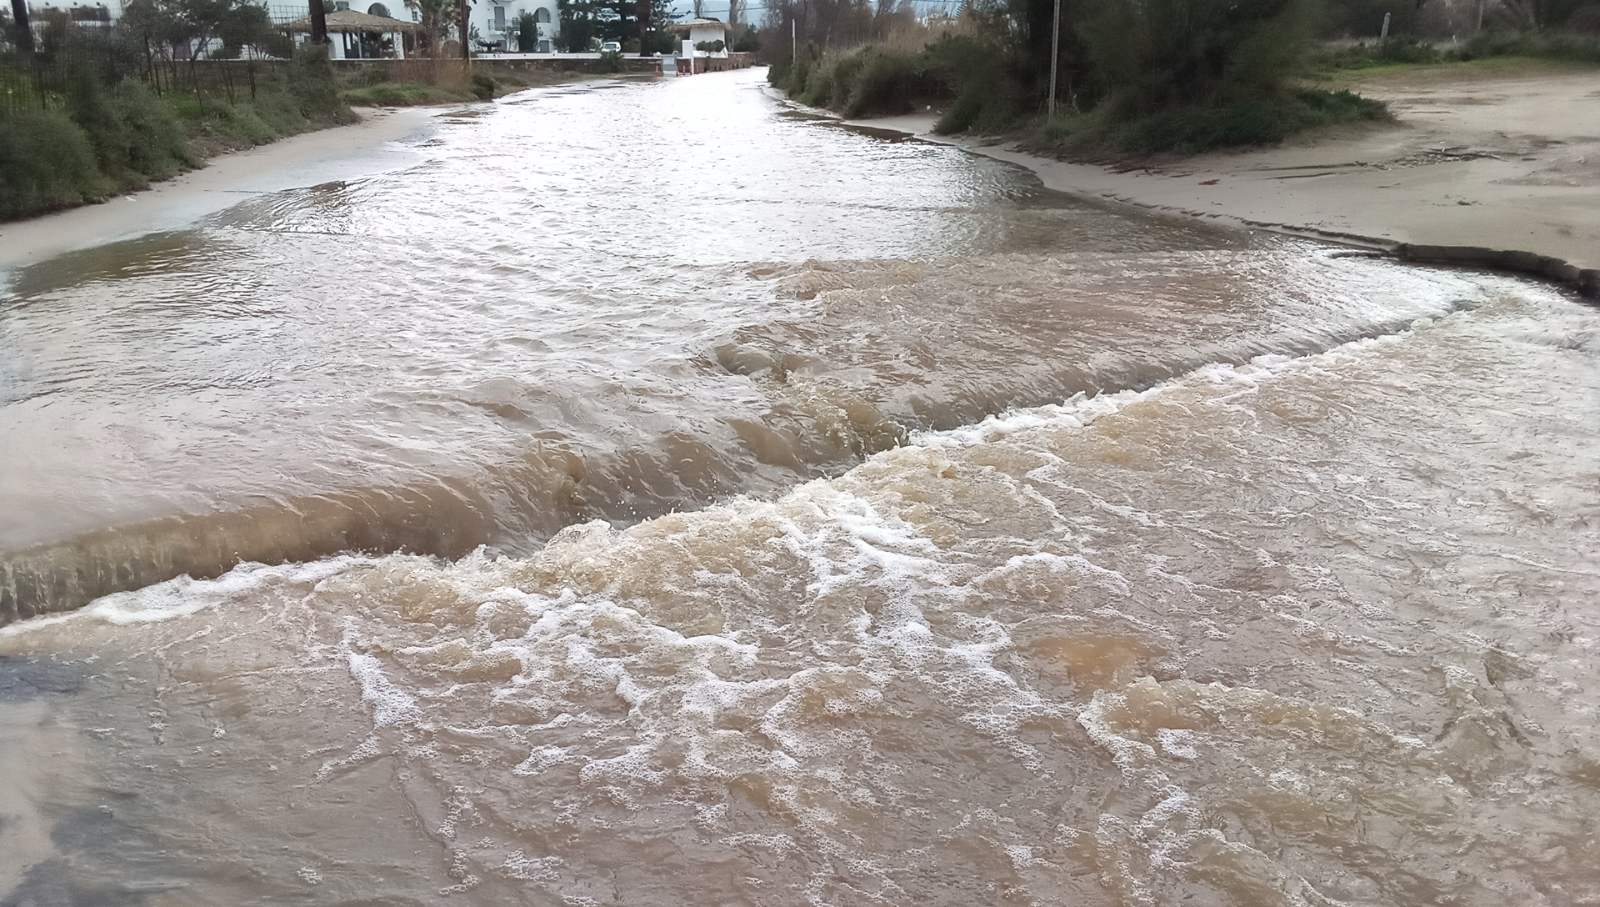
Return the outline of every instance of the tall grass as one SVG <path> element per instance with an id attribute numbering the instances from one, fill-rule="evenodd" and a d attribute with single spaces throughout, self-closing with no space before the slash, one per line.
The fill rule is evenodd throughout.
<path id="1" fill-rule="evenodd" d="M 1138 0 L 1075 0 L 1064 28 L 1073 57 L 1064 56 L 1058 101 L 1076 114 L 1049 125 L 1039 145 L 1063 152 L 1092 149 L 1094 153 L 1181 151 L 1277 142 L 1299 130 L 1323 124 L 1384 116 L 1384 106 L 1345 94 L 1293 90 L 1290 80 L 1299 72 L 1316 21 L 1314 0 Z M 852 116 L 896 114 L 922 103 L 939 103 L 944 109 L 935 127 L 940 133 L 999 132 L 1017 128 L 1044 113 L 1046 88 L 1039 80 L 1039 68 L 1004 21 L 967 14 L 964 26 L 936 34 L 925 28 L 923 43 L 881 44 L 823 55 L 803 54 L 770 77 L 796 99 Z"/>
<path id="2" fill-rule="evenodd" d="M 945 34 L 933 41 L 916 44 L 906 41 L 870 45 L 815 58 L 804 55 L 787 65 L 772 67 L 768 80 L 802 103 L 832 110 L 849 117 L 897 115 L 915 109 L 918 105 L 954 101 L 957 109 L 983 108 L 957 117 L 950 132 L 974 128 L 1001 129 L 1015 123 L 1021 107 L 1020 95 L 1001 62 L 1003 56 L 987 43 L 970 36 Z"/>
<path id="3" fill-rule="evenodd" d="M 1332 92 L 1308 89 L 1283 93 L 1270 93 L 1195 106 L 1170 108 L 1128 118 L 1114 117 L 1106 108 L 1089 114 L 1062 116 L 1042 124 L 1023 141 L 1025 147 L 1039 153 L 1081 159 L 1096 159 L 1160 153 L 1187 154 L 1233 147 L 1274 144 L 1305 130 L 1347 123 L 1388 119 L 1389 113 L 1385 104 L 1345 91 Z"/>
<path id="4" fill-rule="evenodd" d="M 1322 69 L 1358 69 L 1399 64 L 1437 64 L 1507 57 L 1523 57 L 1600 65 L 1600 35 L 1568 31 L 1516 32 L 1489 31 L 1476 34 L 1465 42 L 1448 44 L 1428 42 L 1409 37 L 1393 37 L 1383 41 L 1323 48 L 1312 56 L 1312 65 Z"/>

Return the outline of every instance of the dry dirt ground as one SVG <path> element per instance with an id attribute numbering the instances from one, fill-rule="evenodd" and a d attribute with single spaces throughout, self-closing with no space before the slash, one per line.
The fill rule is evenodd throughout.
<path id="1" fill-rule="evenodd" d="M 1432 67 L 1383 74 L 1352 85 L 1361 93 L 1390 102 L 1396 124 L 1321 133 L 1272 149 L 1202 156 L 1127 170 L 1041 159 L 1011 148 L 963 138 L 956 141 L 974 151 L 1030 166 L 1051 188 L 1101 196 L 1148 207 L 1390 242 L 1524 251 L 1559 258 L 1585 269 L 1600 268 L 1600 71 L 1531 65 L 1521 71 L 1475 71 L 1470 67 Z M 871 125 L 928 135 L 931 114 L 871 121 Z"/>

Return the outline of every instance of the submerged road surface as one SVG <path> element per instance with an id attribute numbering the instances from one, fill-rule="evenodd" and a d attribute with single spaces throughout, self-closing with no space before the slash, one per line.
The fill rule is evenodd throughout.
<path id="1" fill-rule="evenodd" d="M 785 110 L 744 73 L 650 83 L 601 83 L 537 90 L 446 115 L 409 170 L 255 198 L 188 229 L 75 253 L 9 273 L 0 302 L 0 874 L 0 904 L 579 904 L 1570 905 L 1600 898 L 1600 316 L 1556 291 L 1501 277 L 1403 267 L 1298 241 L 1138 217 L 1053 196 L 1025 173 L 945 147 L 889 140 Z"/>

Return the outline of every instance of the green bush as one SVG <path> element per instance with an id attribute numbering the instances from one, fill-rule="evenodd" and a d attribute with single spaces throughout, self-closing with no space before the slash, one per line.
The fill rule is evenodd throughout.
<path id="1" fill-rule="evenodd" d="M 461 100 L 443 89 L 419 83 L 384 83 L 372 86 L 344 91 L 343 96 L 348 103 L 360 106 L 407 106 Z"/>
<path id="2" fill-rule="evenodd" d="M 606 52 L 601 54 L 601 67 L 602 71 L 610 73 L 620 73 L 623 69 L 622 54 L 615 52 Z"/>
<path id="3" fill-rule="evenodd" d="M 760 50 L 761 44 L 757 30 L 752 27 L 746 26 L 737 32 L 731 47 L 733 52 L 753 53 Z"/>
<path id="4" fill-rule="evenodd" d="M 471 76 L 470 83 L 470 88 L 474 96 L 481 100 L 488 100 L 494 98 L 496 91 L 496 81 L 485 73 L 474 72 Z"/>
<path id="5" fill-rule="evenodd" d="M 136 184 L 139 178 L 132 170 L 129 151 L 129 142 L 124 125 L 99 78 L 90 67 L 78 66 L 68 73 L 64 97 L 69 116 L 88 139 L 94 152 L 97 165 L 102 172 L 121 183 Z"/>
<path id="6" fill-rule="evenodd" d="M 60 112 L 19 111 L 0 116 L 0 219 L 23 217 L 103 197 L 115 188 L 97 168 L 95 150 L 87 135 L 70 117 Z"/>
<path id="7" fill-rule="evenodd" d="M 293 135 L 314 127 L 301 112 L 297 102 L 291 94 L 275 85 L 261 85 L 255 97 L 246 105 L 260 122 L 279 136 Z"/>
<path id="8" fill-rule="evenodd" d="M 133 169 L 152 180 L 166 179 L 189 167 L 195 166 L 198 162 L 190 150 L 181 124 L 171 108 L 150 92 L 141 82 L 126 79 L 114 90 L 113 94 L 128 143 L 128 162 Z"/>
<path id="9" fill-rule="evenodd" d="M 1506 56 L 1524 56 L 1584 63 L 1600 63 L 1600 35 L 1595 35 L 1556 31 L 1531 33 L 1489 31 L 1480 33 L 1468 40 L 1456 54 L 1457 58 L 1467 60 Z"/>
<path id="10" fill-rule="evenodd" d="M 911 54 L 880 48 L 870 48 L 862 53 L 865 59 L 854 79 L 843 112 L 846 116 L 853 117 L 900 114 L 912 110 L 914 98 L 920 93 L 922 85 L 919 67 Z"/>
<path id="11" fill-rule="evenodd" d="M 992 41 L 968 35 L 946 35 L 916 53 L 873 45 L 816 59 L 804 54 L 793 63 L 772 65 L 767 80 L 804 104 L 832 109 L 850 117 L 900 114 L 915 108 L 918 103 L 955 99 L 939 120 L 936 130 L 945 134 L 964 131 L 997 132 L 1013 128 L 1026 117 L 1029 106 L 1027 90 L 1004 51 Z"/>
<path id="12" fill-rule="evenodd" d="M 1277 90 L 1299 70 L 1315 24 L 1315 10 L 1311 0 L 1148 0 L 1136 4 L 1121 0 L 1090 0 L 1079 29 L 1100 80 L 1111 89 L 1114 116 L 1125 118 L 1171 108 L 1211 105 L 1219 101 Z"/>
<path id="13" fill-rule="evenodd" d="M 938 85 L 954 96 L 954 101 L 941 116 L 934 130 L 944 135 L 963 132 L 998 132 L 1013 128 L 1027 115 L 1028 102 L 1025 90 L 1010 66 L 1003 50 L 990 41 L 967 35 L 946 35 L 928 46 L 924 52 L 925 79 L 928 85 Z"/>
<path id="14" fill-rule="evenodd" d="M 858 51 L 840 56 L 833 63 L 830 81 L 830 89 L 825 97 L 815 104 L 837 110 L 843 110 L 848 104 L 850 96 L 867 62 L 867 51 Z"/>
<path id="15" fill-rule="evenodd" d="M 943 93 L 942 86 L 929 83 L 918 55 L 876 47 L 868 47 L 826 56 L 812 64 L 796 66 L 785 79 L 789 87 L 800 83 L 799 72 L 806 74 L 798 90 L 789 89 L 790 95 L 802 103 L 812 106 L 829 108 L 851 117 L 897 114 L 912 109 L 914 98 Z"/>
<path id="16" fill-rule="evenodd" d="M 802 103 L 811 106 L 825 107 L 829 105 L 833 93 L 834 77 L 838 61 L 836 57 L 825 57 L 813 67 L 809 68 L 803 88 L 795 97 Z"/>
<path id="17" fill-rule="evenodd" d="M 1003 132 L 1016 128 L 1029 117 L 1028 102 L 1020 86 L 1013 82 L 1004 80 L 994 83 L 974 83 L 963 88 L 954 101 L 940 116 L 934 127 L 936 133 L 948 135 L 965 132 L 988 134 Z"/>
<path id="18" fill-rule="evenodd" d="M 183 130 L 172 110 L 157 99 L 140 83 L 127 80 L 109 92 L 93 72 L 85 68 L 70 73 L 65 97 L 69 115 L 87 137 L 94 150 L 97 166 L 106 177 L 122 188 L 141 188 L 150 181 L 169 178 L 195 162 L 189 152 Z"/>
<path id="19" fill-rule="evenodd" d="M 333 69 L 327 55 L 326 47 L 307 43 L 297 49 L 287 69 L 287 86 L 301 115 L 314 123 L 353 123 L 356 118 L 341 98 L 335 80 Z"/>
<path id="20" fill-rule="evenodd" d="M 1401 63 L 1406 64 L 1425 64 L 1439 62 L 1444 55 L 1430 43 L 1407 37 L 1392 37 L 1376 44 L 1373 56 L 1376 62 L 1387 64 Z"/>
<path id="21" fill-rule="evenodd" d="M 783 89 L 789 96 L 797 98 L 804 94 L 812 69 L 815 64 L 812 58 L 807 54 L 803 54 L 787 67 L 784 73 Z"/>
<path id="22" fill-rule="evenodd" d="M 1094 157 L 1106 155 L 1165 153 L 1195 153 L 1218 149 L 1273 144 L 1309 128 L 1361 121 L 1381 120 L 1388 116 L 1386 105 L 1346 91 L 1303 90 L 1285 94 L 1264 95 L 1208 105 L 1174 108 L 1125 120 L 1101 111 L 1087 115 L 1062 117 L 1043 126 L 1025 143 L 1035 150 L 1078 157 Z"/>
<path id="23" fill-rule="evenodd" d="M 524 10 L 518 14 L 516 21 L 516 30 L 518 50 L 524 53 L 531 53 L 536 52 L 538 40 L 538 32 L 537 23 L 534 13 Z"/>

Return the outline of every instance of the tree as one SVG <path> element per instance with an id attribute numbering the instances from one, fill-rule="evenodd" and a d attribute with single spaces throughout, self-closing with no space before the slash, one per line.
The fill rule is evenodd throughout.
<path id="1" fill-rule="evenodd" d="M 27 0 L 12 0 L 14 31 L 14 41 L 19 52 L 24 56 L 31 54 L 34 45 L 29 16 Z"/>
<path id="2" fill-rule="evenodd" d="M 1386 14 L 1390 21 L 1390 35 L 1411 35 L 1416 33 L 1420 10 L 1425 0 L 1330 0 L 1325 5 L 1322 31 L 1325 35 L 1340 37 L 1375 37 L 1380 33 Z"/>
<path id="3" fill-rule="evenodd" d="M 641 38 L 640 52 L 642 57 L 654 52 L 667 53 L 673 49 L 674 43 L 672 36 L 668 31 L 673 15 L 671 0 L 644 0 L 644 20 Z"/>
<path id="4" fill-rule="evenodd" d="M 1522 30 L 1535 30 L 1563 24 L 1582 6 L 1585 0 L 1501 0 L 1496 18 Z"/>
<path id="5" fill-rule="evenodd" d="M 1126 114 L 1208 103 L 1276 90 L 1293 71 L 1309 40 L 1314 23 L 1310 0 L 1093 0 L 1079 26 L 1096 70 L 1119 102 L 1115 113 Z"/>
<path id="6" fill-rule="evenodd" d="M 222 40 L 224 56 L 236 58 L 244 46 L 257 46 L 269 40 L 273 33 L 272 23 L 266 9 L 253 3 L 242 3 L 226 15 L 218 25 L 217 36 Z"/>
<path id="7" fill-rule="evenodd" d="M 734 38 L 731 47 L 733 51 L 753 53 L 760 50 L 761 44 L 755 29 L 748 26 L 743 26 L 733 31 Z"/>
<path id="8" fill-rule="evenodd" d="M 419 37 L 419 50 L 426 55 L 436 55 L 443 42 L 449 38 L 453 27 L 453 19 L 457 10 L 458 0 L 405 0 L 406 7 L 418 13 L 419 24 L 421 29 Z"/>
<path id="9" fill-rule="evenodd" d="M 558 0 L 559 40 L 561 48 L 568 52 L 583 52 L 589 49 L 598 32 L 598 23 L 596 17 L 598 3 L 594 0 Z"/>
<path id="10" fill-rule="evenodd" d="M 249 0 L 130 0 L 124 5 L 123 16 L 124 25 L 143 38 L 174 49 L 184 48 L 174 56 L 187 56 L 191 61 L 209 53 L 213 40 L 218 40 L 226 47 L 237 48 L 262 40 L 272 29 L 265 9 Z"/>
<path id="11" fill-rule="evenodd" d="M 600 32 L 605 40 L 625 42 L 638 37 L 639 31 L 639 0 L 600 0 L 596 4 Z"/>
<path id="12" fill-rule="evenodd" d="M 517 38 L 519 51 L 526 53 L 536 52 L 538 40 L 537 22 L 533 13 L 525 10 L 517 16 Z"/>

